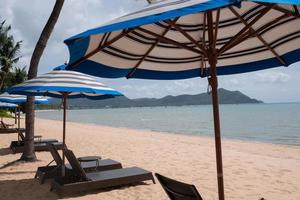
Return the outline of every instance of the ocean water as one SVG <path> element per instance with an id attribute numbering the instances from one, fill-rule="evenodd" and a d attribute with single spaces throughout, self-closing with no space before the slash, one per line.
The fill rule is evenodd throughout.
<path id="1" fill-rule="evenodd" d="M 75 110 L 68 110 L 67 115 L 67 120 L 75 122 L 88 123 L 118 127 L 123 127 L 147 130 L 204 136 L 209 136 L 213 137 L 213 118 L 211 105 L 201 105 L 197 106 L 163 107 L 127 108 L 101 109 Z M 279 144 L 300 146 L 300 103 L 288 103 L 286 104 L 248 104 L 226 105 L 220 105 L 221 121 L 221 131 L 223 139 L 224 138 L 274 143 Z M 58 111 L 37 111 L 36 116 L 40 118 L 62 120 L 62 110 Z"/>

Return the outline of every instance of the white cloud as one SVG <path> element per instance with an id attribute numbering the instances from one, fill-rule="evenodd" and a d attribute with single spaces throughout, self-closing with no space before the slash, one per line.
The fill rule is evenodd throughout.
<path id="1" fill-rule="evenodd" d="M 288 74 L 281 72 L 271 72 L 271 71 L 269 72 L 257 73 L 255 77 L 255 81 L 259 83 L 285 83 L 291 80 L 291 76 Z"/>

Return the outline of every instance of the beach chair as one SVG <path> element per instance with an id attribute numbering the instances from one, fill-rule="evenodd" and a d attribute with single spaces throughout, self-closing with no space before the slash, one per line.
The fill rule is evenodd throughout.
<path id="1" fill-rule="evenodd" d="M 74 173 L 72 177 L 59 177 L 54 179 L 51 184 L 51 191 L 55 191 L 59 195 L 73 194 L 79 192 L 107 188 L 126 185 L 137 183 L 149 180 L 152 180 L 155 184 L 154 178 L 151 172 L 137 167 L 124 168 L 97 172 L 92 172 L 86 173 L 83 169 L 80 164 L 71 150 L 65 149 L 63 150 L 65 155 L 71 166 Z"/>
<path id="2" fill-rule="evenodd" d="M 173 200 L 203 200 L 199 193 L 194 185 L 192 185 L 177 181 L 161 175 L 157 173 L 155 173 L 155 175 L 170 199 Z"/>
<path id="3" fill-rule="evenodd" d="M 23 128 L 0 128 L 0 134 L 8 134 L 19 133 L 17 134 L 21 133 L 24 133 L 25 131 L 25 129 Z"/>
<path id="4" fill-rule="evenodd" d="M 15 125 L 13 124 L 8 124 L 4 122 L 1 120 L 1 128 L 4 129 L 9 129 L 11 127 Z"/>
<path id="5" fill-rule="evenodd" d="M 63 161 L 59 153 L 56 148 L 52 143 L 48 143 L 49 152 L 50 152 L 53 158 L 53 160 L 46 166 L 38 167 L 35 177 L 39 179 L 41 184 L 47 179 L 51 179 L 61 175 L 61 168 L 63 165 Z M 119 162 L 109 159 L 102 159 L 99 157 L 97 157 L 101 159 L 95 162 L 93 161 L 80 163 L 81 166 L 85 172 L 92 171 L 102 171 L 107 170 L 118 169 L 122 168 L 122 164 Z M 69 176 L 69 174 L 72 174 L 72 167 L 70 164 L 66 164 L 68 165 L 65 165 L 66 172 L 66 176 Z M 78 159 L 84 160 L 84 158 L 89 158 L 90 156 L 86 157 L 81 157 Z M 54 161 L 57 165 L 51 165 Z"/>
<path id="6" fill-rule="evenodd" d="M 48 151 L 49 149 L 47 145 L 47 143 L 52 143 L 56 148 L 57 149 L 61 149 L 63 148 L 63 144 L 57 140 L 55 139 L 41 139 L 41 136 L 35 136 L 34 143 L 34 149 L 36 152 L 43 151 Z M 19 131 L 18 134 L 18 141 L 12 141 L 10 145 L 10 149 L 11 149 L 13 153 L 22 153 L 24 149 L 24 143 L 25 139 L 24 132 Z"/>

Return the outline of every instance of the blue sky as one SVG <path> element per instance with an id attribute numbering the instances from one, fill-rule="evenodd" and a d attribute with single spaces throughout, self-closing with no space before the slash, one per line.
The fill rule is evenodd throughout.
<path id="1" fill-rule="evenodd" d="M 66 47 L 63 43 L 63 40 L 75 34 L 97 26 L 111 19 L 140 8 L 147 4 L 146 0 L 115 0 L 111 1 L 105 0 L 66 0 L 61 15 L 53 33 L 39 65 L 39 74 L 50 71 L 55 66 L 59 65 L 68 60 L 68 51 Z M 219 86 L 231 90 L 238 90 L 252 97 L 268 102 L 300 102 L 300 62 L 288 67 L 283 67 L 244 74 L 225 76 L 219 76 Z M 44 25 L 51 11 L 55 1 L 50 1 L 32 0 L 28 1 L 12 0 L 1 0 L 0 15 L 0 20 L 6 19 L 7 23 L 12 25 L 12 32 L 17 40 L 23 40 L 22 53 L 22 58 L 19 64 L 20 67 L 29 65 L 30 58 L 35 44 Z M 121 91 L 130 98 L 151 97 L 162 97 L 167 95 L 190 94 L 194 94 L 206 92 L 207 88 L 207 79 L 194 78 L 185 80 L 169 81 L 139 80 L 113 79 L 102 79 L 102 82 Z"/>

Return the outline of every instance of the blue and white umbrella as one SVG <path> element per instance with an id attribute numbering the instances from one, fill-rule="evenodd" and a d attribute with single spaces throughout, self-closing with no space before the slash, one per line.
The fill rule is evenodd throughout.
<path id="1" fill-rule="evenodd" d="M 18 104 L 26 103 L 27 99 L 27 97 L 23 95 L 14 95 L 6 93 L 2 93 L 1 95 L 0 93 L 0 101 L 9 103 Z M 35 104 L 48 104 L 49 102 L 47 98 L 43 97 L 36 97 L 34 101 Z M 15 113 L 15 124 L 17 123 L 17 118 L 16 116 L 18 116 L 18 128 L 20 128 L 20 107 L 18 107 L 18 112 Z"/>
<path id="2" fill-rule="evenodd" d="M 221 143 L 217 86 L 217 75 L 236 74 L 282 66 L 288 66 L 300 60 L 300 0 L 161 0 L 142 9 L 111 21 L 97 28 L 91 29 L 65 40 L 70 52 L 70 60 L 66 69 L 77 71 L 101 77 L 114 78 L 120 77 L 169 80 L 174 79 L 182 79 L 196 77 L 208 77 L 212 90 L 217 164 L 219 199 L 224 200 L 224 194 Z"/>
<path id="3" fill-rule="evenodd" d="M 2 93 L 4 94 L 0 94 L 0 101 L 10 103 L 20 104 L 21 103 L 26 103 L 27 99 L 28 98 L 24 95 L 14 95 L 6 93 Z M 34 103 L 37 104 L 48 104 L 49 102 L 48 98 L 42 97 L 37 96 L 36 98 L 35 96 L 35 100 Z"/>
<path id="4" fill-rule="evenodd" d="M 3 108 L 16 108 L 19 106 L 17 104 L 2 102 L 0 102 L 0 107 Z"/>
<path id="5" fill-rule="evenodd" d="M 53 71 L 39 76 L 7 89 L 7 92 L 11 94 L 17 94 L 31 96 L 48 96 L 58 98 L 63 98 L 63 106 L 64 110 L 63 119 L 63 145 L 65 148 L 66 122 L 66 118 L 67 98 L 76 98 L 85 97 L 91 99 L 96 99 L 111 98 L 115 96 L 122 96 L 122 94 L 116 90 L 110 88 L 103 84 L 95 77 L 77 72 L 60 70 L 61 71 Z M 63 163 L 65 160 L 64 153 L 63 155 Z"/>

